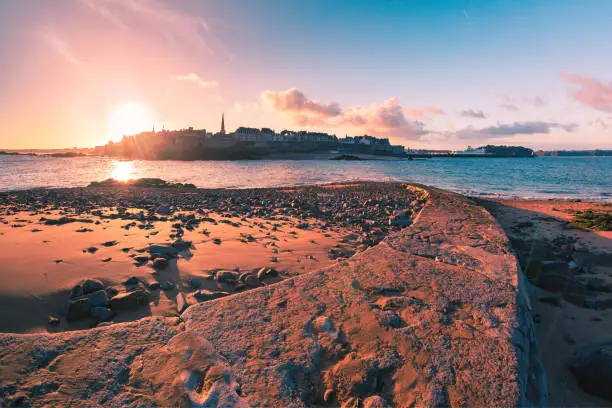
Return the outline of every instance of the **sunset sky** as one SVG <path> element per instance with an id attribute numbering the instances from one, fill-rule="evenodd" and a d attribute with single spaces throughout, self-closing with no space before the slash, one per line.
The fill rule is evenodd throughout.
<path id="1" fill-rule="evenodd" d="M 90 147 L 120 138 L 123 132 L 150 129 L 194 127 L 219 131 L 221 112 L 225 112 L 227 130 L 242 126 L 322 130 L 338 135 L 367 133 L 415 148 L 459 148 L 486 143 L 524 145 L 534 148 L 612 148 L 612 55 L 609 44 L 612 33 L 612 1 L 381 0 L 377 1 L 307 0 L 167 0 L 5 0 L 0 3 L 0 148 L 37 148 Z"/>

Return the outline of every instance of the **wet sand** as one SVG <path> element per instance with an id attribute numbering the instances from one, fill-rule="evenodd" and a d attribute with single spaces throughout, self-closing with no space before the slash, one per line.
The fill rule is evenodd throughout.
<path id="1" fill-rule="evenodd" d="M 67 322 L 66 315 L 72 288 L 86 278 L 102 281 L 109 298 L 114 294 L 142 289 L 149 295 L 149 302 L 141 307 L 120 311 L 110 320 L 116 323 L 152 315 L 179 316 L 177 307 L 179 292 L 190 305 L 198 302 L 197 293 L 229 294 L 259 286 L 272 284 L 288 277 L 321 269 L 377 243 L 390 231 L 400 227 L 389 227 L 389 219 L 398 211 L 408 210 L 407 220 L 419 204 L 414 194 L 397 184 L 368 183 L 364 185 L 333 185 L 315 188 L 236 190 L 160 189 L 126 187 L 38 190 L 0 195 L 0 330 L 4 332 L 52 332 L 93 327 L 104 322 L 92 317 Z M 160 244 L 170 246 L 174 243 L 180 250 L 178 256 L 169 258 L 167 268 L 155 268 L 149 249 L 151 245 Z M 246 273 L 252 275 L 247 284 L 234 278 Z M 259 279 L 258 272 L 266 266 L 269 270 Z"/>

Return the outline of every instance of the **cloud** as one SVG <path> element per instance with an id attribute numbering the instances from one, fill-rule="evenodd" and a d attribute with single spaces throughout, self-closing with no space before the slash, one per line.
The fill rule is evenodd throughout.
<path id="1" fill-rule="evenodd" d="M 456 133 L 460 139 L 480 139 L 499 138 L 510 137 L 518 135 L 549 134 L 554 129 L 560 129 L 570 133 L 577 129 L 577 124 L 562 124 L 554 122 L 532 121 L 534 122 L 516 122 L 512 124 L 500 124 L 493 126 L 480 129 L 475 129 L 471 126 Z"/>
<path id="2" fill-rule="evenodd" d="M 142 33 L 156 38 L 155 43 L 159 43 L 160 38 L 174 49 L 182 49 L 188 52 L 195 50 L 212 55 L 224 55 L 230 58 L 232 57 L 220 40 L 216 38 L 206 20 L 199 16 L 188 13 L 159 0 L 78 0 L 85 8 L 113 24 L 117 28 L 125 30 L 136 30 Z"/>
<path id="3" fill-rule="evenodd" d="M 459 112 L 462 117 L 473 118 L 477 118 L 482 119 L 486 118 L 486 114 L 482 111 L 481 110 L 467 109 L 468 110 L 463 110 Z"/>
<path id="4" fill-rule="evenodd" d="M 587 75 L 563 74 L 563 78 L 569 83 L 579 88 L 574 90 L 571 95 L 576 100 L 594 109 L 605 112 L 612 112 L 612 82 L 607 84 L 599 80 L 593 78 Z"/>
<path id="5" fill-rule="evenodd" d="M 515 97 L 511 97 L 507 95 L 501 95 L 502 103 L 498 105 L 498 106 L 506 110 L 515 112 L 520 110 L 523 108 L 537 108 L 545 106 L 547 103 L 544 99 L 538 96 L 531 97 L 523 96 L 519 98 Z"/>
<path id="6" fill-rule="evenodd" d="M 326 103 L 308 98 L 304 93 L 293 88 L 285 91 L 266 91 L 261 94 L 262 101 L 271 107 L 274 111 L 286 114 L 296 124 L 304 127 L 309 126 L 321 128 L 348 127 L 363 132 L 370 133 L 376 136 L 383 136 L 410 139 L 415 140 L 428 133 L 422 122 L 409 120 L 406 115 L 406 109 L 401 106 L 397 98 L 392 97 L 380 104 L 374 104 L 365 107 L 359 106 L 342 109 L 337 102 Z M 439 114 L 438 110 L 434 111 Z"/>
<path id="7" fill-rule="evenodd" d="M 175 75 L 171 76 L 171 80 L 176 81 L 187 81 L 192 82 L 198 85 L 203 88 L 215 88 L 219 85 L 217 81 L 211 80 L 204 80 L 200 78 L 197 74 L 193 73 L 189 73 L 184 75 Z"/>
<path id="8" fill-rule="evenodd" d="M 424 117 L 430 115 L 445 115 L 445 112 L 441 109 L 437 107 L 433 106 L 428 106 L 421 108 L 404 108 L 404 113 L 410 117 Z"/>
<path id="9" fill-rule="evenodd" d="M 78 57 L 68 43 L 54 33 L 48 32 L 42 32 L 41 35 L 42 40 L 55 52 L 77 71 L 82 77 L 87 79 L 89 76 L 88 72 L 83 63 Z"/>
<path id="10" fill-rule="evenodd" d="M 263 100 L 270 104 L 275 110 L 289 112 L 299 114 L 303 114 L 307 113 L 327 117 L 331 117 L 341 115 L 342 111 L 338 104 L 334 102 L 328 104 L 324 104 L 316 100 L 311 100 L 303 93 L 295 88 L 292 88 L 285 91 L 274 92 L 274 91 L 264 91 L 261 96 Z"/>

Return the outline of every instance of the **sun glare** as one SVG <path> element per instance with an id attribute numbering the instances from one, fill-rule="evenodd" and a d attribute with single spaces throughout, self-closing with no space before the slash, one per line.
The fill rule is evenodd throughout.
<path id="1" fill-rule="evenodd" d="M 133 179 L 135 174 L 134 169 L 133 162 L 123 161 L 117 161 L 113 163 L 114 167 L 111 173 L 111 178 L 116 179 L 114 180 L 125 182 L 131 179 Z"/>
<path id="2" fill-rule="evenodd" d="M 107 125 L 107 130 L 109 139 L 116 142 L 121 140 L 123 136 L 130 135 L 152 129 L 154 122 L 153 115 L 147 106 L 141 103 L 135 102 L 125 102 L 115 107 L 109 114 Z"/>

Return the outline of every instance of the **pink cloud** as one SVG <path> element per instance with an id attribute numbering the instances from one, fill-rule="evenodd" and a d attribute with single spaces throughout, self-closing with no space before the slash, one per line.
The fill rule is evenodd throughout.
<path id="1" fill-rule="evenodd" d="M 445 112 L 441 109 L 437 107 L 433 106 L 428 106 L 421 108 L 404 108 L 404 113 L 410 117 L 424 117 L 430 115 L 445 115 Z"/>
<path id="2" fill-rule="evenodd" d="M 314 115 L 318 115 L 326 117 L 331 117 L 340 115 L 342 111 L 338 104 L 334 102 L 328 104 L 324 104 L 316 100 L 311 100 L 303 93 L 295 88 L 288 89 L 290 90 L 276 92 L 272 91 L 264 91 L 261 96 L 263 100 L 269 103 L 276 110 L 297 113 L 309 113 Z"/>
<path id="3" fill-rule="evenodd" d="M 416 140 L 427 133 L 422 122 L 409 120 L 406 114 L 406 108 L 402 107 L 396 97 L 392 97 L 380 104 L 373 104 L 367 107 L 359 106 L 342 109 L 336 101 L 326 104 L 316 100 L 311 100 L 302 92 L 293 88 L 288 90 L 276 92 L 272 91 L 264 91 L 261 96 L 262 100 L 270 105 L 275 111 L 287 114 L 294 123 L 300 126 L 309 126 L 321 128 L 348 127 L 360 132 L 365 132 L 375 135 Z M 426 108 L 432 113 L 441 114 L 437 108 Z"/>
<path id="4" fill-rule="evenodd" d="M 606 112 L 612 112 L 612 83 L 605 83 L 587 75 L 566 74 L 568 73 L 562 75 L 567 82 L 578 87 L 572 93 L 573 98 L 582 103 L 595 109 Z"/>

